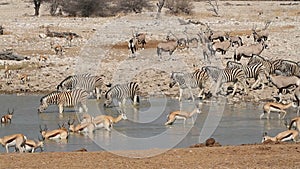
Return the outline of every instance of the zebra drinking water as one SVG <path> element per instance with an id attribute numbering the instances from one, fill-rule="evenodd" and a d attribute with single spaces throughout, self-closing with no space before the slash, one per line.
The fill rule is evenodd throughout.
<path id="1" fill-rule="evenodd" d="M 96 94 L 96 98 L 99 99 L 101 98 L 101 88 L 103 87 L 104 81 L 102 77 L 100 76 L 93 76 L 89 74 L 80 74 L 82 75 L 77 75 L 69 76 L 62 81 L 57 87 L 57 90 L 60 91 L 70 90 L 77 89 L 83 89 L 87 91 L 87 92 L 94 93 Z M 110 84 L 105 85 L 109 87 L 110 87 Z"/>
<path id="2" fill-rule="evenodd" d="M 199 69 L 192 73 L 182 72 L 172 72 L 170 78 L 171 78 L 171 82 L 169 85 L 170 89 L 171 88 L 177 83 L 179 86 L 179 101 L 181 101 L 183 92 L 185 89 L 189 89 L 191 97 L 192 97 L 193 101 L 195 100 L 192 92 L 191 89 L 200 88 L 200 91 L 198 96 L 201 97 L 204 90 L 204 84 L 208 78 L 207 74 Z"/>
<path id="3" fill-rule="evenodd" d="M 137 105 L 139 102 L 139 98 L 138 94 L 139 92 L 139 88 L 138 83 L 134 82 L 128 82 L 130 83 L 122 84 L 118 84 L 112 87 L 106 92 L 105 97 L 106 100 L 104 104 L 104 107 L 108 107 L 112 102 L 114 98 L 118 100 L 119 106 L 120 107 L 122 107 L 122 105 L 125 105 L 126 99 L 130 98 L 133 102 L 134 105 Z"/>
<path id="4" fill-rule="evenodd" d="M 88 111 L 86 104 L 86 101 L 88 97 L 89 94 L 85 90 L 79 89 L 75 90 L 62 92 L 56 91 L 46 95 L 40 99 L 40 105 L 38 109 L 38 112 L 41 113 L 48 108 L 49 105 L 58 105 L 59 110 L 59 114 L 63 112 L 63 107 L 79 106 L 79 111 L 81 111 L 80 108 L 83 108 L 85 113 L 86 112 Z"/>

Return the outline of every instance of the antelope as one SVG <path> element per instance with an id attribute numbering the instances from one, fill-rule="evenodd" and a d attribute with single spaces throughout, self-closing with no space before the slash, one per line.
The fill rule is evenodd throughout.
<path id="1" fill-rule="evenodd" d="M 14 110 L 14 108 L 12 112 L 9 111 L 9 108 L 7 112 L 8 114 L 2 116 L 1 119 L 1 123 L 11 123 L 12 118 L 13 116 Z"/>
<path id="2" fill-rule="evenodd" d="M 274 137 L 267 136 L 267 132 L 265 132 L 263 136 L 262 143 L 266 141 L 266 140 L 270 140 L 274 142 L 278 142 L 276 141 L 283 142 L 293 140 L 294 142 L 298 142 L 299 132 L 295 130 L 288 130 L 281 132 Z"/>
<path id="3" fill-rule="evenodd" d="M 230 47 L 231 45 L 232 47 L 232 41 L 230 40 L 225 40 L 227 41 L 215 42 L 213 43 L 213 47 L 214 51 L 221 52 L 222 56 L 223 54 L 224 56 Z"/>
<path id="4" fill-rule="evenodd" d="M 12 75 L 12 71 L 8 68 L 8 65 L 5 61 L 4 64 L 4 70 L 5 78 L 7 79 Z"/>
<path id="5" fill-rule="evenodd" d="M 16 147 L 16 149 L 18 149 L 21 153 L 25 151 L 24 147 L 25 145 L 26 137 L 22 134 L 15 134 L 11 135 L 5 136 L 1 138 L 0 139 L 0 143 L 6 148 L 6 152 L 9 153 L 9 152 L 8 148 L 11 147 Z"/>
<path id="6" fill-rule="evenodd" d="M 18 77 L 18 81 L 19 79 L 21 84 L 25 84 L 26 82 L 30 80 L 30 79 L 29 75 L 22 73 L 18 73 L 17 75 Z"/>
<path id="7" fill-rule="evenodd" d="M 170 57 L 179 45 L 180 44 L 178 40 L 169 40 L 166 42 L 160 42 L 157 46 L 157 54 L 160 60 L 163 58 L 161 58 L 162 52 L 169 52 Z"/>
<path id="8" fill-rule="evenodd" d="M 80 132 L 85 133 L 90 133 L 94 132 L 95 128 L 95 124 L 92 122 L 84 122 L 77 125 L 74 125 L 74 121 L 76 120 L 73 120 L 73 122 L 70 122 L 70 120 L 68 121 L 69 129 L 70 131 L 76 133 L 74 132 L 82 133 Z"/>
<path id="9" fill-rule="evenodd" d="M 74 38 L 74 35 L 70 33 L 71 34 L 66 35 L 66 40 L 68 44 L 69 47 L 71 47 L 71 42 Z"/>
<path id="10" fill-rule="evenodd" d="M 269 75 L 269 81 L 278 89 L 279 97 L 279 102 L 281 102 L 281 97 L 283 90 L 289 88 L 293 86 L 299 87 L 300 85 L 300 78 L 299 78 L 296 76 L 284 76 L 280 75 L 276 76 L 272 75 Z M 296 91 L 298 90 L 300 89 L 296 89 Z M 298 105 L 299 107 L 299 103 L 298 101 Z"/>
<path id="11" fill-rule="evenodd" d="M 267 29 L 269 26 L 271 22 L 269 21 L 265 23 L 265 27 L 261 30 L 256 30 L 256 26 L 253 26 L 252 30 L 254 41 L 254 42 L 258 42 L 265 41 L 268 39 L 269 33 L 267 30 Z"/>
<path id="12" fill-rule="evenodd" d="M 97 116 L 93 119 L 93 123 L 95 124 L 97 128 L 103 128 L 103 126 L 106 130 L 111 131 L 111 127 L 112 128 L 114 123 L 117 123 L 123 119 L 124 120 L 128 119 L 127 118 L 126 114 L 122 113 L 117 117 L 115 118 L 111 116 L 107 115 L 101 115 Z"/>
<path id="13" fill-rule="evenodd" d="M 39 141 L 31 140 L 26 140 L 25 143 L 25 151 L 28 152 L 34 153 L 37 148 L 38 148 L 42 149 L 40 150 L 43 151 L 44 145 L 44 140 L 39 139 Z"/>
<path id="14" fill-rule="evenodd" d="M 37 60 L 42 61 L 46 62 L 49 58 L 48 56 L 44 55 L 39 55 L 39 59 Z"/>
<path id="15" fill-rule="evenodd" d="M 134 38 L 133 38 L 129 40 L 128 43 L 128 47 L 130 50 L 133 57 L 135 56 L 135 53 L 137 49 L 134 41 Z"/>
<path id="16" fill-rule="evenodd" d="M 61 56 L 63 52 L 63 47 L 62 46 L 58 44 L 54 44 L 54 42 L 50 42 L 51 49 L 54 49 L 56 55 L 60 54 Z"/>
<path id="17" fill-rule="evenodd" d="M 146 33 L 135 33 L 133 36 L 134 40 L 135 38 L 135 43 L 136 47 L 140 46 L 141 44 L 141 47 L 143 50 L 146 43 L 145 38 L 146 40 Z"/>
<path id="18" fill-rule="evenodd" d="M 254 55 L 259 55 L 261 54 L 263 50 L 268 48 L 268 47 L 267 43 L 266 45 L 263 41 L 259 43 L 253 44 L 247 46 L 243 45 L 245 46 L 239 46 L 239 47 L 235 49 L 234 54 L 234 61 L 240 61 L 242 57 L 252 57 Z"/>
<path id="19" fill-rule="evenodd" d="M 298 117 L 300 116 L 296 117 L 290 120 L 292 121 L 288 124 L 286 121 L 287 125 L 287 127 L 290 131 L 291 130 L 293 126 L 294 127 L 299 131 L 300 131 L 300 117 Z"/>
<path id="20" fill-rule="evenodd" d="M 264 104 L 263 108 L 263 112 L 260 116 L 260 118 L 261 120 L 265 113 L 269 114 L 267 115 L 267 119 L 271 118 L 270 117 L 270 115 L 271 111 L 276 112 L 278 112 L 278 119 L 283 119 L 287 113 L 285 110 L 286 109 L 290 108 L 291 106 L 295 107 L 294 103 L 292 102 L 288 104 L 277 103 L 273 102 L 268 102 Z M 284 113 L 282 117 L 281 118 L 281 113 Z"/>
<path id="21" fill-rule="evenodd" d="M 49 139 L 53 140 L 60 139 L 67 139 L 68 137 L 68 130 L 65 128 L 61 128 L 48 131 L 46 124 L 44 129 L 43 130 L 40 125 L 40 128 L 40 132 L 42 136 L 43 139 Z"/>
<path id="22" fill-rule="evenodd" d="M 198 107 L 196 108 L 191 112 L 189 112 L 178 110 L 180 111 L 174 111 L 170 113 L 169 114 L 167 117 L 167 123 L 166 121 L 165 125 L 172 125 L 175 121 L 177 119 L 184 120 L 184 125 L 185 123 L 188 118 L 192 118 L 192 122 L 193 120 L 192 116 L 196 113 L 200 114 L 201 112 Z"/>

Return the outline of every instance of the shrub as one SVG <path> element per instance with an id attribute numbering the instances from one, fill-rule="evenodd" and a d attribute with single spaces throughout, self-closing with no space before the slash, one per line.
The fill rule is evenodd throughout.
<path id="1" fill-rule="evenodd" d="M 192 14 L 192 10 L 194 7 L 192 1 L 193 0 L 166 0 L 166 4 L 165 7 L 168 8 L 170 13 L 173 14 L 185 14 L 189 15 Z"/>

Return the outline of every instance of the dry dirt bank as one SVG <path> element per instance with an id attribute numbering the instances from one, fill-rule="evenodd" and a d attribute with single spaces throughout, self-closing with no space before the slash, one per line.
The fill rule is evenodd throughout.
<path id="1" fill-rule="evenodd" d="M 117 156 L 108 152 L 74 152 L 23 154 L 0 154 L 0 168 L 84 168 L 88 169 L 93 168 L 155 168 L 163 168 L 167 169 L 180 168 L 262 168 L 285 169 L 299 168 L 300 163 L 299 158 L 300 153 L 299 148 L 299 144 L 276 144 L 272 145 L 253 145 L 235 146 L 213 147 L 190 148 L 182 149 L 173 149 L 157 156 L 137 159 Z M 148 150 L 143 152 L 133 152 L 132 155 L 135 155 L 139 153 L 144 153 L 157 150 Z"/>

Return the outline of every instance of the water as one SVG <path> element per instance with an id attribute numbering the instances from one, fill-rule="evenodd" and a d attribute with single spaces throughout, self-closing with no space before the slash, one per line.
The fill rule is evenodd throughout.
<path id="1" fill-rule="evenodd" d="M 156 148 L 163 149 L 167 149 L 175 147 L 187 147 L 194 144 L 199 143 L 199 136 L 203 127 L 210 127 L 210 124 L 205 124 L 208 114 L 214 116 L 214 111 L 219 105 L 222 111 L 222 104 L 214 103 L 213 108 L 210 103 L 204 103 L 201 105 L 202 113 L 195 116 L 195 123 L 190 119 L 187 120 L 185 126 L 179 119 L 171 126 L 164 126 L 168 112 L 179 110 L 180 106 L 177 100 L 162 98 L 153 98 L 151 99 L 143 99 L 138 111 L 128 105 L 125 109 L 128 119 L 120 122 L 114 125 L 114 129 L 111 133 L 103 129 L 96 130 L 95 133 L 86 135 L 82 134 L 70 134 L 69 138 L 67 142 L 47 140 L 45 142 L 45 151 L 49 152 L 66 151 L 73 151 L 81 148 L 85 148 L 89 151 L 113 150 L 129 150 L 152 149 Z M 218 112 L 222 115 L 220 123 L 216 122 L 218 125 L 212 136 L 214 138 L 223 145 L 235 145 L 261 142 L 262 135 L 264 131 L 268 131 L 269 135 L 274 135 L 281 131 L 285 130 L 283 120 L 278 120 L 276 113 L 270 115 L 274 118 L 269 120 L 264 119 L 260 120 L 259 116 L 262 112 L 262 104 L 244 103 L 233 105 L 225 103 L 224 112 Z M 58 128 L 58 125 L 68 121 L 68 119 L 79 119 L 81 114 L 75 113 L 72 108 L 67 108 L 62 116 L 58 114 L 57 106 L 50 106 L 44 113 L 38 114 L 37 110 L 41 96 L 28 96 L 0 95 L 1 116 L 10 108 L 15 110 L 13 119 L 11 124 L 3 125 L 0 128 L 0 137 L 11 134 L 18 133 L 23 133 L 29 139 L 38 139 L 41 124 L 42 128 L 46 125 L 49 130 Z M 111 115 L 115 117 L 119 114 L 116 107 L 103 109 L 103 100 L 97 101 L 91 98 L 88 102 L 89 113 L 94 116 L 102 113 Z M 182 110 L 192 111 L 194 107 L 193 103 L 184 100 L 182 106 Z M 296 110 L 291 109 L 288 112 L 287 117 L 295 116 Z M 5 148 L 0 148 L 1 153 L 5 151 Z"/>

